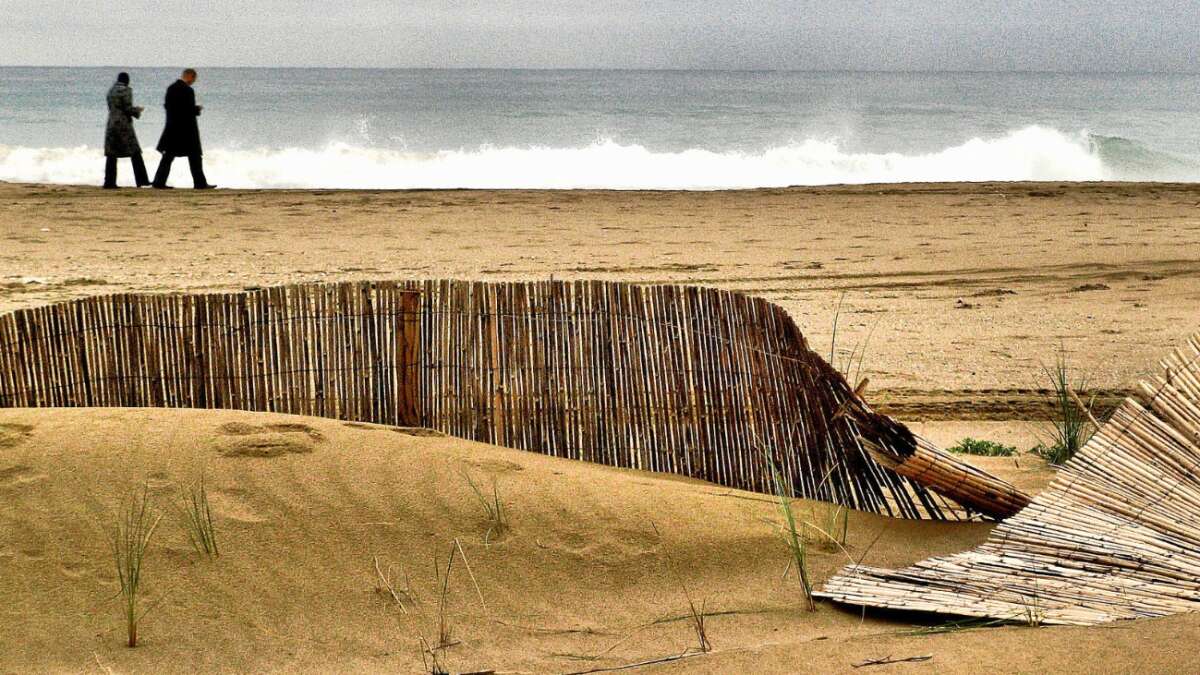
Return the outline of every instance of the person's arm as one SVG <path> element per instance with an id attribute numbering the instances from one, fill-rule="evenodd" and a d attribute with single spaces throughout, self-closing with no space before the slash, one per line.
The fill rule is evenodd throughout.
<path id="1" fill-rule="evenodd" d="M 140 117 L 142 109 L 133 105 L 132 91 L 127 90 L 122 94 L 120 102 L 121 108 L 126 115 L 131 118 L 136 118 Z"/>
<path id="2" fill-rule="evenodd" d="M 202 106 L 196 105 L 195 98 L 195 91 L 189 87 L 187 91 L 188 100 L 188 104 L 193 111 L 195 116 L 199 117 L 202 110 Z"/>

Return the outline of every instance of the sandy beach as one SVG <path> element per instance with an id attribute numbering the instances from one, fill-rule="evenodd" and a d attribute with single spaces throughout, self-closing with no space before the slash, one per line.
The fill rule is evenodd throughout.
<path id="1" fill-rule="evenodd" d="M 720 192 L 432 191 L 394 192 L 268 191 L 162 192 L 0 184 L 0 311 L 95 294 L 131 291 L 230 290 L 300 281 L 455 277 L 488 280 L 596 278 L 651 283 L 703 284 L 762 296 L 786 308 L 818 351 L 826 354 L 840 301 L 839 361 L 865 343 L 864 366 L 877 404 L 907 419 L 1008 419 L 1036 414 L 1042 365 L 1052 363 L 1060 345 L 1096 388 L 1118 394 L 1196 328 L 1195 308 L 1200 295 L 1200 187 L 1192 185 L 1122 184 L 973 184 L 875 186 Z"/>
<path id="2" fill-rule="evenodd" d="M 777 529 L 778 509 L 769 497 L 672 477 L 603 467 L 383 426 L 244 412 L 110 409 L 0 409 L 0 571 L 0 672 L 272 671 L 422 671 L 418 639 L 436 630 L 435 558 L 444 564 L 453 541 L 460 541 L 478 585 L 456 570 L 449 598 L 456 645 L 446 653 L 452 672 L 598 672 L 683 654 L 695 642 L 687 617 L 687 594 L 706 603 L 713 653 L 647 666 L 645 672 L 1163 672 L 1189 668 L 1200 619 L 1183 616 L 1091 628 L 992 627 L 949 631 L 941 618 L 856 611 L 827 604 L 805 613 Z M 302 281 L 455 277 L 487 280 L 596 279 L 716 286 L 765 297 L 788 310 L 817 351 L 827 353 L 840 304 L 837 362 L 865 343 L 862 371 L 872 382 L 865 397 L 943 447 L 969 435 L 1028 448 L 1038 441 L 1036 420 L 1045 410 L 1041 371 L 1061 347 L 1105 403 L 1115 400 L 1196 327 L 1200 290 L 1200 185 L 1007 183 L 873 186 L 727 192 L 349 191 L 102 191 L 96 188 L 0 184 L 0 312 L 108 293 L 233 290 Z M 890 567 L 969 548 L 985 540 L 990 524 L 913 522 L 853 513 L 846 549 L 817 548 L 811 564 L 817 584 L 851 561 Z M 144 483 L 165 516 L 150 557 L 143 649 L 124 649 L 108 533 L 122 498 Z M 172 509 L 179 488 L 202 475 L 208 480 L 225 550 L 217 561 L 194 555 Z M 1025 455 L 970 460 L 1033 494 L 1054 476 L 1042 461 Z M 497 484 L 511 518 L 511 528 L 493 540 L 463 473 Z M 380 589 L 374 559 L 406 580 L 402 603 Z M 927 656 L 932 659 L 855 670 L 864 660 Z M 801 507 L 818 519 L 828 505 L 805 502 Z"/>

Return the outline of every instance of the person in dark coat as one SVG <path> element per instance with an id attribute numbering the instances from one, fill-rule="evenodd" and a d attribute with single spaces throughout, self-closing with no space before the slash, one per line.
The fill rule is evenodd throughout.
<path id="1" fill-rule="evenodd" d="M 150 185 L 140 146 L 132 120 L 139 117 L 144 108 L 133 106 L 133 94 L 128 73 L 122 72 L 108 92 L 107 103 L 109 112 L 105 135 L 105 174 L 103 187 L 107 189 L 117 189 L 117 159 L 127 157 L 131 159 L 137 187 Z"/>
<path id="2" fill-rule="evenodd" d="M 196 71 L 190 68 L 184 70 L 179 80 L 168 87 L 165 98 L 166 119 L 165 128 L 156 149 L 162 154 L 153 184 L 153 188 L 166 189 L 172 163 L 176 157 L 187 157 L 195 189 L 211 189 L 217 187 L 207 182 L 202 165 L 202 150 L 198 125 L 198 119 L 203 107 L 196 105 L 193 85 L 197 77 Z"/>

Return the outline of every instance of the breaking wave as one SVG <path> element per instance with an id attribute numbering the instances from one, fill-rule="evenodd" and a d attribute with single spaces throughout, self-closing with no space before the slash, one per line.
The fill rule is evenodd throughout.
<path id="1" fill-rule="evenodd" d="M 810 139 L 755 152 L 719 152 L 701 149 L 662 153 L 637 145 L 600 141 L 574 148 L 485 146 L 475 149 L 423 153 L 332 143 L 320 149 L 214 149 L 206 152 L 206 173 L 225 188 L 326 188 L 399 189 L 403 188 L 658 189 L 707 190 L 810 185 L 918 182 L 1153 180 L 1200 181 L 1200 161 L 1159 152 L 1131 140 L 1031 126 L 994 138 L 977 138 L 928 154 L 846 152 L 837 142 Z M 103 160 L 97 147 L 33 148 L 0 145 L 0 181 L 94 185 L 99 178 Z M 186 180 L 186 164 L 177 165 L 175 181 Z M 156 158 L 149 151 L 146 156 L 152 165 Z"/>

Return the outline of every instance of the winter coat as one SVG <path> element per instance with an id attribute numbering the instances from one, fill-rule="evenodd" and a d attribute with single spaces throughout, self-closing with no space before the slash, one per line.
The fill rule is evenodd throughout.
<path id="1" fill-rule="evenodd" d="M 142 151 L 134 129 L 133 119 L 140 116 L 140 111 L 133 106 L 133 91 L 128 85 L 117 82 L 110 89 L 107 95 L 107 103 L 109 111 L 105 135 L 105 155 L 109 157 L 128 157 L 141 154 Z"/>
<path id="2" fill-rule="evenodd" d="M 178 80 L 167 89 L 164 106 L 166 110 L 166 123 L 157 148 L 160 153 L 175 156 L 202 156 L 202 151 L 197 119 L 201 110 L 196 106 L 194 89 L 182 80 Z"/>

